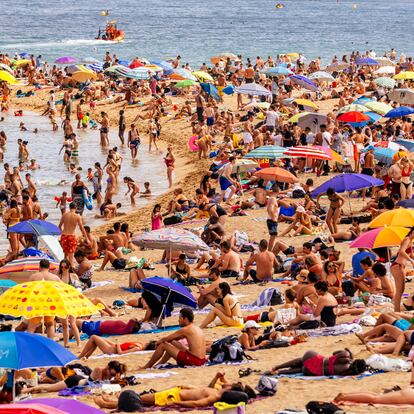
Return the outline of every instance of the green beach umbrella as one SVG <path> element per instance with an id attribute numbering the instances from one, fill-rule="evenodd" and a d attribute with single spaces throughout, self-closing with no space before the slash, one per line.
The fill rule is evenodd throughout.
<path id="1" fill-rule="evenodd" d="M 392 108 L 390 105 L 383 102 L 371 101 L 373 102 L 369 102 L 364 105 L 367 108 L 371 111 L 377 113 L 381 115 L 384 115 L 394 108 Z"/>
<path id="2" fill-rule="evenodd" d="M 174 87 L 181 88 L 189 87 L 197 85 L 197 82 L 189 79 L 185 80 L 183 80 L 176 83 Z"/>
<path id="3" fill-rule="evenodd" d="M 388 77 L 381 77 L 374 80 L 374 81 L 378 86 L 390 89 L 393 89 L 396 83 L 397 82 L 393 79 Z"/>

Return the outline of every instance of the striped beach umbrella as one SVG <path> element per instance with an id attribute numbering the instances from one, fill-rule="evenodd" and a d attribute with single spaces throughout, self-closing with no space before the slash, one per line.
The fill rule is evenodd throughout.
<path id="1" fill-rule="evenodd" d="M 235 92 L 241 94 L 256 96 L 270 96 L 271 92 L 267 89 L 261 85 L 256 83 L 248 83 L 250 84 L 245 83 L 247 84 L 243 84 L 240 86 L 235 88 Z"/>
<path id="2" fill-rule="evenodd" d="M 310 80 L 315 80 L 319 81 L 334 82 L 335 80 L 335 79 L 330 73 L 323 71 L 318 71 L 310 74 L 309 77 Z"/>
<path id="3" fill-rule="evenodd" d="M 174 73 L 169 76 L 173 79 L 180 80 L 189 79 L 195 81 L 197 81 L 197 78 L 189 71 L 185 69 L 181 68 L 177 69 L 174 69 Z"/>
<path id="4" fill-rule="evenodd" d="M 274 145 L 266 145 L 254 149 L 244 156 L 244 158 L 251 159 L 266 159 L 273 160 L 277 159 L 286 158 L 286 155 L 284 155 L 286 148 L 280 146 Z"/>
<path id="5" fill-rule="evenodd" d="M 7 278 L 18 282 L 27 280 L 30 275 L 34 273 L 39 271 L 39 263 L 44 257 L 24 257 L 26 258 L 17 259 L 5 264 L 4 266 L 0 267 L 0 278 L 7 275 Z M 59 263 L 54 261 L 50 261 L 50 272 L 56 273 L 59 267 Z"/>
<path id="6" fill-rule="evenodd" d="M 375 147 L 380 148 L 387 148 L 391 149 L 395 151 L 401 150 L 409 152 L 409 150 L 403 145 L 397 142 L 391 141 L 381 141 L 371 144 Z"/>
<path id="7" fill-rule="evenodd" d="M 287 149 L 284 153 L 284 155 L 288 155 L 292 157 L 303 158 L 317 159 L 324 160 L 331 160 L 332 158 L 325 152 L 320 149 L 313 146 L 295 146 L 297 147 L 292 147 Z"/>

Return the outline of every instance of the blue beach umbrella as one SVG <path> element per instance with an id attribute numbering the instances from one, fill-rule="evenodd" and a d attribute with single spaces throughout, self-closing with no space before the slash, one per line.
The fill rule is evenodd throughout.
<path id="1" fill-rule="evenodd" d="M 64 366 L 78 358 L 68 350 L 54 341 L 41 335 L 22 332 L 0 332 L 0 341 L 1 345 L 0 354 L 0 368 L 15 370 L 26 369 L 24 368 L 32 369 L 42 367 L 51 367 Z"/>
<path id="2" fill-rule="evenodd" d="M 169 75 L 173 73 L 174 71 L 174 69 L 170 63 L 164 60 L 154 60 L 150 61 L 151 64 L 156 65 L 162 68 L 165 75 Z"/>
<path id="3" fill-rule="evenodd" d="M 356 99 L 356 100 L 351 103 L 354 104 L 364 105 L 369 102 L 374 101 L 373 99 L 365 96 L 362 96 Z"/>
<path id="4" fill-rule="evenodd" d="M 399 117 L 408 116 L 412 114 L 414 114 L 414 108 L 409 107 L 405 106 L 400 106 L 400 107 L 392 109 L 384 115 L 384 117 L 389 118 L 395 118 Z"/>
<path id="5" fill-rule="evenodd" d="M 289 158 L 289 156 L 284 155 L 286 148 L 280 146 L 274 145 L 266 145 L 254 149 L 244 156 L 244 158 L 249 159 L 274 159 Z"/>
<path id="6" fill-rule="evenodd" d="M 382 116 L 381 115 L 376 113 L 377 112 L 373 112 L 369 111 L 371 112 L 366 112 L 363 114 L 367 116 L 371 119 L 370 120 L 357 123 L 348 123 L 353 127 L 361 127 L 377 122 L 378 120 L 382 118 Z"/>
<path id="7" fill-rule="evenodd" d="M 217 101 L 219 101 L 220 98 L 219 97 L 218 90 L 213 84 L 209 83 L 200 83 L 200 85 L 205 92 L 210 96 L 211 96 Z"/>
<path id="8" fill-rule="evenodd" d="M 41 220 L 27 220 L 22 222 L 18 223 L 11 227 L 6 230 L 10 233 L 25 234 L 33 234 L 38 236 L 51 235 L 61 235 L 61 230 L 53 223 Z"/>
<path id="9" fill-rule="evenodd" d="M 381 186 L 384 184 L 384 181 L 368 175 L 363 174 L 345 173 L 336 176 L 325 182 L 314 190 L 312 193 L 312 196 L 317 196 L 326 192 L 329 188 L 333 188 L 336 192 L 341 193 L 345 192 L 350 191 L 358 190 L 370 187 Z"/>
<path id="10" fill-rule="evenodd" d="M 291 70 L 286 67 L 282 66 L 278 66 L 276 67 L 272 67 L 270 68 L 265 72 L 267 76 L 286 76 L 295 74 L 291 71 Z"/>
<path id="11" fill-rule="evenodd" d="M 387 165 L 391 165 L 393 160 L 393 156 L 395 155 L 397 151 L 390 148 L 374 147 L 374 153 L 373 151 L 374 158 L 378 161 L 383 163 Z"/>
<path id="12" fill-rule="evenodd" d="M 401 140 L 396 140 L 396 143 L 401 145 L 408 149 L 410 152 L 414 151 L 414 140 L 399 139 Z"/>
<path id="13" fill-rule="evenodd" d="M 226 94 L 226 95 L 230 95 L 234 94 L 235 90 L 235 87 L 233 85 L 229 85 L 224 88 L 223 88 L 222 92 Z"/>
<path id="14" fill-rule="evenodd" d="M 372 58 L 367 57 L 365 58 L 359 58 L 355 60 L 355 64 L 361 66 L 380 66 L 380 63 Z"/>
<path id="15" fill-rule="evenodd" d="M 118 65 L 120 65 L 128 67 L 130 63 L 129 61 L 125 60 L 118 60 Z"/>
<path id="16" fill-rule="evenodd" d="M 311 80 L 306 77 L 302 75 L 293 75 L 289 77 L 289 78 L 292 82 L 296 84 L 305 89 L 307 89 L 311 91 L 316 91 L 319 89 L 318 88 Z"/>

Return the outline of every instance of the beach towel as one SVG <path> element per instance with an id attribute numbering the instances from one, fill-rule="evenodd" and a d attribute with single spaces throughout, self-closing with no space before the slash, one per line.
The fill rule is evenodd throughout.
<path id="1" fill-rule="evenodd" d="M 109 281 L 102 281 L 92 282 L 92 286 L 91 287 L 84 290 L 82 291 L 84 292 L 89 291 L 96 288 L 101 287 L 107 286 L 112 284 L 115 282 L 111 280 L 107 280 Z"/>
<path id="2" fill-rule="evenodd" d="M 174 375 L 178 375 L 178 373 L 173 371 L 170 371 L 166 372 L 162 372 L 146 373 L 142 373 L 134 374 L 133 376 L 137 379 L 149 379 L 162 378 L 166 378 Z"/>
<path id="3" fill-rule="evenodd" d="M 303 380 L 310 380 L 315 381 L 315 380 L 344 379 L 356 379 L 358 380 L 375 375 L 384 373 L 384 371 L 380 371 L 370 372 L 366 372 L 356 376 L 341 376 L 337 375 L 327 376 L 307 376 L 301 373 L 293 374 L 279 374 L 272 376 L 275 378 L 289 378 Z"/>
<path id="4" fill-rule="evenodd" d="M 256 300 L 256 301 L 251 304 L 253 306 L 264 306 L 277 305 L 284 304 L 285 300 L 283 295 L 278 288 L 268 288 L 263 291 L 262 292 Z"/>
<path id="5" fill-rule="evenodd" d="M 94 355 L 88 358 L 91 359 L 97 359 L 110 358 L 114 359 L 119 358 L 125 356 L 135 355 L 140 354 L 144 354 L 153 353 L 153 351 L 148 350 L 144 350 L 140 351 L 132 352 L 125 354 L 104 354 Z"/>
<path id="6" fill-rule="evenodd" d="M 159 364 L 154 366 L 153 369 L 164 370 L 176 369 L 181 368 L 189 369 L 190 368 L 200 368 L 200 366 L 180 366 L 176 364 L 167 363 L 165 364 Z M 206 367 L 220 365 L 231 365 L 236 366 L 244 364 L 250 362 L 249 360 L 244 360 L 240 361 L 231 361 L 217 362 L 207 361 L 203 367 Z"/>
<path id="7" fill-rule="evenodd" d="M 340 324 L 332 327 L 328 327 L 320 328 L 309 330 L 298 330 L 296 331 L 298 335 L 304 333 L 305 333 L 310 337 L 336 336 L 363 332 L 362 331 L 362 327 L 358 324 L 354 323 L 349 324 Z"/>

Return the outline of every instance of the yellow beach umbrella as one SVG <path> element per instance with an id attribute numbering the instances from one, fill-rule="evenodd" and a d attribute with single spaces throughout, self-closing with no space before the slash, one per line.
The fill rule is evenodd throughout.
<path id="1" fill-rule="evenodd" d="M 383 102 L 372 101 L 367 103 L 363 106 L 367 107 L 370 110 L 381 115 L 385 115 L 385 114 L 393 109 L 394 108 L 390 105 Z"/>
<path id="2" fill-rule="evenodd" d="M 9 289 L 0 296 L 0 314 L 8 315 L 18 317 L 24 317 L 28 319 L 36 317 L 51 316 L 63 317 L 70 316 L 78 317 L 87 316 L 99 313 L 99 308 L 92 303 L 89 299 L 73 287 L 63 282 L 47 281 L 32 281 L 17 285 Z"/>
<path id="3" fill-rule="evenodd" d="M 293 123 L 297 123 L 300 117 L 301 117 L 310 113 L 311 112 L 302 112 L 297 114 L 296 114 L 291 117 L 288 121 L 288 122 Z"/>
<path id="4" fill-rule="evenodd" d="M 96 74 L 92 72 L 88 72 L 84 71 L 80 70 L 82 71 L 73 72 L 71 76 L 74 81 L 81 83 L 85 82 L 89 80 L 94 80 L 97 78 Z"/>
<path id="5" fill-rule="evenodd" d="M 371 248 L 392 247 L 401 245 L 402 240 L 406 237 L 410 229 L 405 227 L 389 226 L 391 227 L 378 227 L 363 233 L 353 241 L 350 243 L 350 247 L 355 248 Z"/>
<path id="6" fill-rule="evenodd" d="M 294 99 L 293 103 L 294 102 L 298 105 L 306 106 L 316 110 L 320 109 L 319 108 L 317 104 L 307 99 Z"/>
<path id="7" fill-rule="evenodd" d="M 27 59 L 19 59 L 21 60 L 17 60 L 13 61 L 13 65 L 17 67 L 21 66 L 30 65 L 31 63 L 31 61 Z"/>
<path id="8" fill-rule="evenodd" d="M 8 72 L 4 70 L 0 70 L 0 81 L 4 81 L 10 84 L 17 84 L 18 82 L 15 77 Z"/>
<path id="9" fill-rule="evenodd" d="M 215 80 L 207 73 L 203 71 L 195 71 L 191 73 L 194 76 L 198 79 L 202 81 L 209 81 L 211 82 Z"/>
<path id="10" fill-rule="evenodd" d="M 401 72 L 394 76 L 393 78 L 397 80 L 413 80 L 414 78 L 414 71 L 404 71 L 406 72 Z"/>
<path id="11" fill-rule="evenodd" d="M 369 227 L 375 228 L 378 227 L 390 226 L 405 227 L 414 227 L 414 210 L 410 209 L 402 208 L 397 209 L 388 211 L 381 214 L 375 218 L 370 222 Z"/>

